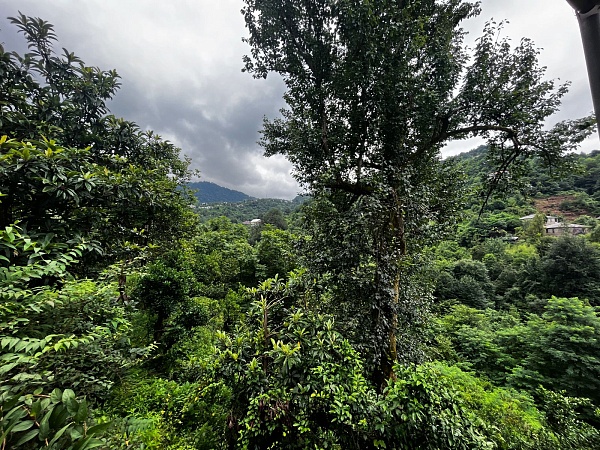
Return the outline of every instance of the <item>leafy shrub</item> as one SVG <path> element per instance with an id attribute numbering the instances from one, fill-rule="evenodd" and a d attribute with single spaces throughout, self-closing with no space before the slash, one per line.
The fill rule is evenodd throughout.
<path id="1" fill-rule="evenodd" d="M 336 332 L 332 318 L 303 310 L 288 310 L 280 323 L 273 319 L 281 305 L 278 301 L 268 302 L 263 298 L 255 303 L 248 315 L 248 322 L 230 337 L 221 332 L 217 364 L 218 374 L 232 390 L 232 410 L 227 420 L 229 429 L 228 440 L 231 448 L 272 448 L 407 449 L 518 449 L 563 448 L 557 432 L 546 422 L 544 413 L 538 410 L 531 396 L 511 390 L 499 388 L 457 368 L 438 363 L 405 366 L 395 365 L 394 376 L 383 391 L 379 394 L 365 376 L 362 359 L 350 345 Z M 586 430 L 579 421 L 572 427 L 578 431 Z"/>
<path id="2" fill-rule="evenodd" d="M 135 349 L 131 347 L 128 337 L 130 325 L 125 307 L 118 299 L 116 286 L 109 283 L 72 280 L 68 271 L 87 248 L 86 244 L 52 246 L 52 254 L 44 250 L 50 246 L 38 242 L 15 225 L 0 230 L 0 253 L 7 249 L 28 255 L 27 265 L 12 264 L 7 267 L 0 267 L 0 375 L 2 379 L 0 390 L 2 425 L 0 442 L 13 448 L 29 447 L 39 440 L 50 448 L 95 448 L 101 442 L 93 436 L 104 430 L 104 426 L 95 427 L 88 417 L 88 400 L 100 401 L 106 398 L 115 380 L 124 373 L 125 369 L 152 349 L 148 348 Z M 80 395 L 85 394 L 89 399 L 77 399 L 70 387 L 75 387 Z"/>
<path id="3" fill-rule="evenodd" d="M 14 391 L 23 390 L 31 392 L 38 387 L 51 388 L 76 388 L 80 394 L 97 399 L 106 398 L 113 382 L 121 376 L 126 368 L 135 362 L 139 357 L 147 354 L 152 348 L 135 349 L 131 347 L 128 336 L 130 325 L 122 305 L 118 305 L 115 286 L 84 281 L 80 282 L 69 281 L 60 289 L 45 287 L 26 289 L 17 286 L 13 281 L 11 288 L 4 291 L 2 307 L 0 311 L 0 373 L 5 379 L 3 387 Z M 31 266 L 24 272 L 33 275 L 36 270 L 35 266 Z M 0 285 L 7 286 L 4 281 Z"/>
<path id="4" fill-rule="evenodd" d="M 20 395 L 7 390 L 0 391 L 0 444 L 2 448 L 24 448 L 28 449 L 41 448 L 52 450 L 83 450 L 96 448 L 106 443 L 94 436 L 101 434 L 109 427 L 110 423 L 93 424 L 89 416 L 88 405 L 85 399 L 76 399 L 74 391 L 67 389 L 63 391 L 55 389 L 49 394 L 44 394 L 41 388 L 30 394 Z"/>
<path id="5" fill-rule="evenodd" d="M 576 298 L 553 298 L 547 301 L 541 315 L 531 314 L 523 321 L 516 312 L 480 311 L 462 306 L 456 306 L 438 322 L 436 333 L 449 338 L 452 342 L 452 347 L 460 359 L 495 382 L 505 384 L 535 392 L 540 385 L 558 392 L 565 391 L 569 396 L 591 398 L 595 405 L 600 404 L 598 393 L 600 386 L 600 355 L 596 344 L 600 338 L 600 317 L 596 308 Z"/>
<path id="6" fill-rule="evenodd" d="M 109 405 L 111 414 L 121 416 L 150 421 L 151 426 L 130 434 L 133 441 L 141 442 L 149 448 L 183 448 L 187 445 L 195 449 L 212 449 L 223 448 L 225 424 L 230 402 L 230 395 L 228 389 L 218 382 L 202 381 L 194 383 L 180 383 L 146 375 L 139 371 L 131 374 L 115 391 L 113 399 Z"/>
<path id="7" fill-rule="evenodd" d="M 299 310 L 286 312 L 276 311 L 282 307 L 279 301 L 268 302 L 264 298 L 254 303 L 248 314 L 247 323 L 236 330 L 233 337 L 219 333 L 218 373 L 232 389 L 232 411 L 228 419 L 230 444 L 240 448 L 285 448 L 289 449 L 322 448 L 353 448 L 366 443 L 370 412 L 375 404 L 375 392 L 364 377 L 361 359 L 346 340 L 335 330 L 333 318 Z M 282 317 L 281 323 L 273 317 Z"/>

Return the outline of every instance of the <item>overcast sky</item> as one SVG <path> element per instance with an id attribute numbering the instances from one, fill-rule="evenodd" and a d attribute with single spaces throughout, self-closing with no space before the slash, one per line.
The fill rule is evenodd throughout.
<path id="1" fill-rule="evenodd" d="M 282 97 L 284 86 L 275 75 L 259 81 L 241 72 L 242 56 L 249 51 L 241 39 L 246 33 L 241 13 L 243 0 L 0 0 L 0 39 L 6 50 L 24 50 L 24 41 L 4 17 L 16 15 L 18 11 L 53 23 L 59 39 L 57 49 L 64 47 L 81 57 L 87 64 L 107 69 L 116 69 L 122 78 L 122 87 L 110 107 L 114 114 L 136 122 L 143 128 L 151 129 L 178 145 L 192 160 L 192 166 L 200 170 L 202 179 L 258 197 L 292 198 L 300 191 L 290 174 L 291 165 L 282 157 L 264 158 L 257 143 L 263 116 L 274 117 L 283 105 Z M 530 37 L 542 51 L 540 58 L 549 78 L 571 81 L 571 88 L 556 121 L 590 115 L 592 107 L 577 20 L 565 0 L 482 0 L 482 16 L 463 24 L 470 33 L 467 42 L 473 43 L 488 19 L 509 20 L 503 31 L 517 44 L 521 37 Z M 460 141 L 450 145 L 443 153 L 452 154 L 469 150 L 479 144 L 475 141 Z M 600 148 L 596 134 L 581 146 L 584 151 Z"/>

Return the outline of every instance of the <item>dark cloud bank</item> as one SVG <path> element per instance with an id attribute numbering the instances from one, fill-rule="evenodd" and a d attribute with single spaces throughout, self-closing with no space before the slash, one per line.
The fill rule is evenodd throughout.
<path id="1" fill-rule="evenodd" d="M 22 12 L 27 15 L 40 17 L 54 24 L 61 45 L 76 53 L 88 64 L 108 69 L 116 68 L 122 78 L 122 86 L 111 106 L 113 114 L 138 122 L 141 127 L 151 129 L 177 144 L 192 160 L 192 166 L 200 170 L 202 179 L 258 197 L 293 198 L 300 190 L 290 174 L 291 166 L 283 157 L 264 158 L 257 143 L 264 116 L 275 117 L 282 106 L 283 83 L 276 75 L 259 81 L 241 72 L 242 57 L 249 49 L 240 41 L 245 32 L 241 11 L 242 0 L 175 0 L 169 3 L 152 0 L 87 0 L 83 1 L 65 0 L 0 0 L 0 39 L 7 49 L 25 50 L 24 41 L 4 18 Z M 523 36 L 531 37 L 537 45 L 545 48 L 540 57 L 542 64 L 548 66 L 548 77 L 573 81 L 557 120 L 579 117 L 589 114 L 592 109 L 576 19 L 565 1 L 551 2 L 544 0 L 483 0 L 483 15 L 464 25 L 470 33 L 467 43 L 472 44 L 487 19 L 510 19 L 503 31 L 517 42 Z M 449 145 L 444 153 L 449 154 L 467 150 L 477 145 L 477 141 L 461 141 Z M 598 147 L 596 137 L 584 142 L 583 149 L 590 150 Z"/>

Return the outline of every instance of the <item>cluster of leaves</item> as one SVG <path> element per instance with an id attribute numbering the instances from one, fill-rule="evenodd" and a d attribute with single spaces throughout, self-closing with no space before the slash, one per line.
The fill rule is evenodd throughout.
<path id="1" fill-rule="evenodd" d="M 553 417 L 563 428 L 548 422 L 544 410 L 538 409 L 532 397 L 514 390 L 498 388 L 456 367 L 450 367 L 442 363 L 395 366 L 395 376 L 380 393 L 365 376 L 364 361 L 336 329 L 335 321 L 330 317 L 299 308 L 286 309 L 284 298 L 276 296 L 269 302 L 263 294 L 254 302 L 243 325 L 230 335 L 219 334 L 217 373 L 232 392 L 227 439 L 234 448 L 337 448 L 440 449 L 444 448 L 487 449 L 568 448 L 575 443 L 578 448 L 593 448 L 600 442 L 598 432 L 582 422 L 574 411 L 576 403 L 569 404 L 562 396 L 547 396 L 548 403 L 561 404 L 563 409 L 555 409 Z"/>
<path id="2" fill-rule="evenodd" d="M 119 414 L 125 413 L 131 423 L 120 425 L 131 446 L 142 445 L 146 448 L 195 449 L 225 449 L 224 431 L 231 400 L 230 392 L 222 383 L 204 379 L 197 381 L 180 383 L 138 370 L 134 372 L 115 390 L 113 399 L 109 405 L 111 410 Z M 116 448 L 122 444 L 118 439 L 119 433 L 115 434 L 110 442 Z M 140 428 L 134 430 L 130 428 L 134 420 Z"/>
<path id="3" fill-rule="evenodd" d="M 101 447 L 115 448 L 112 436 L 132 432 L 136 422 L 120 416 L 114 422 L 98 414 L 116 385 L 157 348 L 151 341 L 133 345 L 135 319 L 139 317 L 135 303 L 129 300 L 125 269 L 158 251 L 160 244 L 182 237 L 199 223 L 188 206 L 191 196 L 176 187 L 189 177 L 188 161 L 179 159 L 179 149 L 151 132 L 143 132 L 133 123 L 108 115 L 107 103 L 119 87 L 117 72 L 88 67 L 72 53 L 56 54 L 52 45 L 56 39 L 51 23 L 21 15 L 10 19 L 26 37 L 30 52 L 24 55 L 0 49 L 0 86 L 4 95 L 0 104 L 0 325 L 0 447 L 9 448 L 87 449 Z"/>
<path id="4" fill-rule="evenodd" d="M 51 136 L 64 147 L 93 148 L 95 162 L 101 163 L 105 158 L 110 160 L 114 154 L 126 158 L 132 164 L 142 169 L 155 171 L 159 175 L 171 174 L 178 178 L 186 178 L 188 161 L 179 159 L 179 149 L 153 133 L 141 131 L 136 124 L 110 115 L 107 104 L 114 96 L 120 86 L 118 74 L 113 70 L 105 71 L 99 68 L 87 66 L 80 58 L 63 48 L 63 54 L 56 54 L 52 46 L 57 39 L 52 24 L 40 19 L 20 14 L 9 19 L 19 30 L 27 41 L 30 52 L 23 55 L 1 49 L 0 54 L 1 79 L 2 91 L 7 93 L 6 100 L 0 104 L 0 116 L 3 132 L 10 137 L 23 140 L 37 139 L 41 136 Z"/>
<path id="5" fill-rule="evenodd" d="M 189 178 L 188 160 L 179 159 L 179 149 L 152 132 L 142 132 L 136 124 L 109 115 L 106 103 L 113 97 L 119 86 L 117 73 L 87 66 L 72 53 L 56 54 L 52 48 L 56 38 L 52 25 L 45 21 L 21 15 L 10 19 L 27 40 L 30 52 L 24 55 L 0 49 L 0 83 L 7 95 L 0 104 L 0 121 L 3 133 L 0 169 L 2 203 L 0 207 L 0 227 L 8 226 L 18 219 L 29 229 L 36 232 L 62 233 L 66 241 L 78 234 L 101 242 L 105 251 L 103 258 L 95 263 L 104 267 L 127 255 L 133 244 L 143 246 L 167 239 L 167 235 L 180 236 L 194 224 L 193 216 L 187 207 L 192 197 L 176 186 Z"/>
<path id="6" fill-rule="evenodd" d="M 334 328 L 332 319 L 324 316 L 316 316 L 297 311 L 288 314 L 279 328 L 270 316 L 280 313 L 281 304 L 269 302 L 264 298 L 254 304 L 248 315 L 248 328 L 239 328 L 233 336 L 220 335 L 220 372 L 225 382 L 233 387 L 232 411 L 229 421 L 232 440 L 242 447 L 263 446 L 285 448 L 307 448 L 318 442 L 324 448 L 328 445 L 340 445 L 344 448 L 355 448 L 362 431 L 367 427 L 366 401 L 373 393 L 365 380 L 358 355 Z"/>
<path id="7" fill-rule="evenodd" d="M 142 203 L 149 193 L 149 185 L 145 180 L 146 172 L 122 162 L 119 168 L 112 170 L 93 162 L 93 156 L 90 150 L 80 150 L 65 148 L 50 140 L 20 142 L 3 136 L 0 140 L 0 172 L 2 200 L 0 205 L 2 228 L 9 226 L 18 220 L 21 226 L 36 233 L 59 234 L 64 240 L 75 239 L 81 236 L 102 241 L 104 247 L 107 251 L 127 239 L 134 239 L 140 234 L 136 226 L 142 228 L 145 222 L 137 221 L 126 213 L 132 201 Z M 120 222 L 121 226 L 117 227 L 115 222 Z M 143 243 L 138 237 L 138 242 Z"/>
<path id="8" fill-rule="evenodd" d="M 596 385 L 600 370 L 599 357 L 595 344 L 600 333 L 600 318 L 597 310 L 576 298 L 552 298 L 547 302 L 541 315 L 531 314 L 523 321 L 516 311 L 506 312 L 491 310 L 481 311 L 462 305 L 455 305 L 449 313 L 439 320 L 435 332 L 444 340 L 448 339 L 451 347 L 445 347 L 446 358 L 466 363 L 495 382 L 533 391 L 540 385 L 557 392 L 566 391 L 570 396 L 591 398 L 595 404 L 600 404 Z"/>
<path id="9" fill-rule="evenodd" d="M 18 227 L 12 226 L 0 232 L 0 248 L 25 257 L 23 265 L 13 263 L 0 269 L 0 374 L 3 380 L 0 390 L 2 444 L 4 448 L 16 448 L 39 441 L 48 448 L 88 449 L 104 445 L 95 436 L 107 428 L 104 424 L 94 425 L 88 411 L 88 402 L 84 399 L 76 399 L 72 387 L 95 401 L 106 398 L 112 385 L 127 366 L 132 364 L 139 354 L 147 353 L 149 349 L 137 351 L 130 346 L 127 337 L 130 325 L 123 306 L 118 304 L 115 286 L 85 281 L 72 281 L 68 270 L 88 247 L 83 243 L 58 251 L 54 245 L 53 254 L 43 250 L 51 244 L 37 242 Z"/>
<path id="10" fill-rule="evenodd" d="M 62 391 L 56 388 L 48 395 L 42 394 L 43 390 L 39 388 L 31 394 L 20 396 L 12 396 L 5 392 L 0 395 L 0 429 L 2 433 L 0 440 L 5 448 L 18 448 L 22 446 L 29 448 L 37 442 L 40 447 L 51 449 L 86 450 L 104 446 L 105 442 L 95 437 L 101 434 L 111 425 L 107 422 L 89 426 L 88 406 L 85 399 L 77 400 L 73 391 L 69 389 Z"/>

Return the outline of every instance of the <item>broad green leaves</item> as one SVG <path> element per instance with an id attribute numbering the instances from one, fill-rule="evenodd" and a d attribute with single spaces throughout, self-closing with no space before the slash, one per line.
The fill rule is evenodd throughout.
<path id="1" fill-rule="evenodd" d="M 131 266 L 144 248 L 159 252 L 158 243 L 176 241 L 198 224 L 189 207 L 190 196 L 177 185 L 188 178 L 188 161 L 179 159 L 179 149 L 152 132 L 143 132 L 133 123 L 107 115 L 107 104 L 120 86 L 116 72 L 89 67 L 66 49 L 59 55 L 52 50 L 56 39 L 51 23 L 21 15 L 10 19 L 22 32 L 29 45 L 29 53 L 23 56 L 0 48 L 0 89 L 4 94 L 0 103 L 0 310 L 0 448 L 90 449 L 107 446 L 97 438 L 108 426 L 106 422 L 94 424 L 89 407 L 107 399 L 115 381 L 156 347 L 152 344 L 144 348 L 132 348 L 131 340 L 133 304 L 127 299 L 125 267 Z M 116 275 L 111 271 L 95 282 L 86 278 L 121 259 L 123 268 L 118 275 L 119 286 L 106 280 Z"/>
<path id="2" fill-rule="evenodd" d="M 28 42 L 30 52 L 25 55 L 7 51 L 0 52 L 0 85 L 7 94 L 0 103 L 0 122 L 4 138 L 0 138 L 0 228 L 19 221 L 31 231 L 63 234 L 65 242 L 79 235 L 100 241 L 105 252 L 98 265 L 114 262 L 118 258 L 128 256 L 135 245 L 142 247 L 154 242 L 168 241 L 174 235 L 180 235 L 194 228 L 195 222 L 188 207 L 192 197 L 176 187 L 189 179 L 189 160 L 180 158 L 179 149 L 151 131 L 143 131 L 134 123 L 108 115 L 107 103 L 115 94 L 119 86 L 119 77 L 115 72 L 87 66 L 72 53 L 65 50 L 58 55 L 53 49 L 56 39 L 52 25 L 43 20 L 21 14 L 10 19 Z"/>
<path id="3" fill-rule="evenodd" d="M 1 432 L 0 441 L 6 448 L 31 448 L 33 441 L 40 447 L 58 449 L 90 449 L 105 445 L 95 437 L 105 429 L 109 424 L 92 426 L 88 402 L 106 398 L 113 383 L 136 360 L 148 353 L 148 349 L 132 349 L 128 337 L 131 327 L 123 304 L 119 302 L 115 285 L 89 281 L 74 281 L 69 270 L 91 246 L 84 243 L 56 244 L 49 235 L 44 235 L 45 241 L 38 241 L 35 235 L 28 234 L 19 226 L 13 225 L 0 232 L 0 250 L 24 256 L 20 259 L 7 258 L 0 270 L 0 417 Z M 87 400 L 76 397 L 72 389 L 87 396 Z M 52 394 L 42 394 L 53 390 Z"/>
<path id="4" fill-rule="evenodd" d="M 504 388 L 499 388 L 471 374 L 439 362 L 416 365 L 395 365 L 394 376 L 379 394 L 370 379 L 365 378 L 362 358 L 336 330 L 336 324 L 332 318 L 304 309 L 285 309 L 285 297 L 275 296 L 275 289 L 270 289 L 270 301 L 263 296 L 252 305 L 245 324 L 230 334 L 218 333 L 219 349 L 216 369 L 233 393 L 231 412 L 227 420 L 230 428 L 229 445 L 233 448 L 250 448 L 263 446 L 294 449 L 319 448 L 370 449 L 496 449 L 572 448 L 593 449 L 600 441 L 599 432 L 582 421 L 575 408 L 587 403 L 578 399 L 571 399 L 545 392 L 544 411 L 537 408 L 531 395 Z M 560 407 L 551 412 L 551 404 Z"/>
<path id="5" fill-rule="evenodd" d="M 44 394 L 40 388 L 32 394 L 22 395 L 4 391 L 0 392 L 0 442 L 4 448 L 33 448 L 81 450 L 103 447 L 106 443 L 96 437 L 107 429 L 111 423 L 102 423 L 90 426 L 87 401 L 83 399 L 78 400 L 71 389 L 60 390 L 55 388 L 50 394 Z"/>

